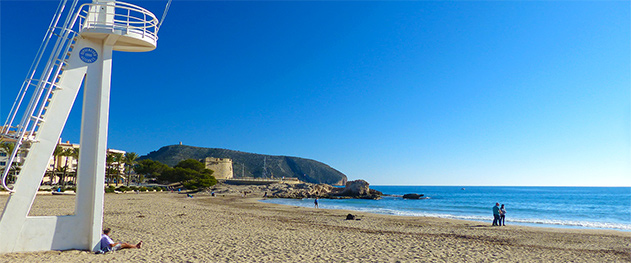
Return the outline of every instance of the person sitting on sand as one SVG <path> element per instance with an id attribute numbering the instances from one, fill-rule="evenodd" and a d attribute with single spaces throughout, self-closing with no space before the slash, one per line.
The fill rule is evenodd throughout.
<path id="1" fill-rule="evenodd" d="M 102 236 L 101 234 L 100 247 L 101 251 L 106 252 L 110 251 L 114 251 L 122 249 L 132 248 L 136 248 L 140 249 L 142 245 L 143 242 L 141 240 L 138 244 L 134 245 L 127 243 L 117 242 L 113 242 L 113 241 L 109 236 L 110 231 L 111 233 L 111 228 L 104 228 Z"/>

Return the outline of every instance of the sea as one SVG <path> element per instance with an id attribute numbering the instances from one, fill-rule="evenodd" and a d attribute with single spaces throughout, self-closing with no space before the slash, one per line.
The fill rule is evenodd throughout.
<path id="1" fill-rule="evenodd" d="M 493 219 L 492 208 L 496 203 L 504 204 L 506 209 L 506 224 L 559 228 L 610 229 L 608 230 L 631 231 L 631 187 L 520 187 L 498 186 L 370 186 L 370 188 L 380 191 L 387 195 L 378 200 L 350 199 L 319 199 L 319 207 L 323 209 L 341 209 L 372 213 L 405 216 L 434 217 L 477 221 L 491 223 Z M 267 199 L 262 202 L 305 207 L 314 207 L 313 198 L 303 199 Z M 403 199 L 402 195 L 409 193 L 423 194 L 425 199 L 413 200 Z"/>

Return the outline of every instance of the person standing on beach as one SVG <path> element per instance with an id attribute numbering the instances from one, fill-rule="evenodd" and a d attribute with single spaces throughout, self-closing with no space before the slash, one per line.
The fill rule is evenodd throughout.
<path id="1" fill-rule="evenodd" d="M 318 198 L 316 197 L 314 202 L 315 208 L 318 208 Z"/>
<path id="2" fill-rule="evenodd" d="M 500 218 L 499 225 L 501 226 L 505 226 L 505 217 L 506 211 L 505 206 L 506 205 L 502 204 L 500 210 Z"/>
<path id="3" fill-rule="evenodd" d="M 495 203 L 497 204 L 493 207 L 493 213 L 494 219 L 492 225 L 495 226 L 499 226 L 500 214 L 500 210 L 499 203 Z"/>

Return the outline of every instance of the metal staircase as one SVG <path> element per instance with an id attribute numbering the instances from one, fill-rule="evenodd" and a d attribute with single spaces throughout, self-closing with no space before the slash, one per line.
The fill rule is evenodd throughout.
<path id="1" fill-rule="evenodd" d="M 8 158 L 2 176 L 2 186 L 9 191 L 14 192 L 6 185 L 6 179 L 12 166 L 19 154 L 26 156 L 32 143 L 36 142 L 38 127 L 47 119 L 46 111 L 48 106 L 54 99 L 55 90 L 61 89 L 58 85 L 68 60 L 76 42 L 77 32 L 72 30 L 78 15 L 67 15 L 66 20 L 59 26 L 60 21 L 68 1 L 61 1 L 53 18 L 27 76 L 12 107 L 5 123 L 0 132 L 0 141 L 16 144 L 12 153 L 7 153 Z M 67 12 L 69 14 L 75 14 L 77 1 L 74 1 Z M 25 101 L 27 97 L 31 97 L 27 105 Z M 18 120 L 19 115 L 23 117 Z M 47 55 L 48 59 L 44 60 Z"/>

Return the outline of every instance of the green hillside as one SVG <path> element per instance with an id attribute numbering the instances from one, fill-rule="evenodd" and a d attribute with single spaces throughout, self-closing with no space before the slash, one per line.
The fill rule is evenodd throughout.
<path id="1" fill-rule="evenodd" d="M 207 157 L 224 158 L 229 158 L 233 160 L 233 168 L 235 178 L 243 177 L 268 178 L 295 177 L 303 181 L 311 183 L 324 183 L 334 185 L 344 185 L 347 180 L 347 176 L 323 163 L 313 160 L 295 157 L 264 155 L 217 148 L 207 148 L 179 145 L 172 145 L 170 146 L 165 146 L 159 149 L 139 158 L 140 160 L 145 159 L 149 159 L 173 166 L 179 162 L 186 159 L 195 159 L 200 160 Z M 265 164 L 266 171 L 264 171 L 264 162 Z"/>

